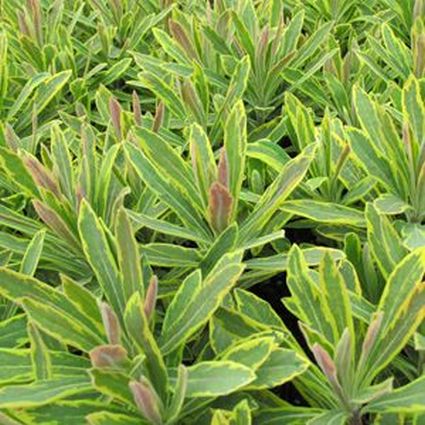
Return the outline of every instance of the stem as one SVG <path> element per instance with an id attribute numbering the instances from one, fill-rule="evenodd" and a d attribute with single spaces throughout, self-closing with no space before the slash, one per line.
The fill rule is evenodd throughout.
<path id="1" fill-rule="evenodd" d="M 355 410 L 353 413 L 353 414 L 350 421 L 350 425 L 363 425 L 362 416 L 359 410 Z"/>

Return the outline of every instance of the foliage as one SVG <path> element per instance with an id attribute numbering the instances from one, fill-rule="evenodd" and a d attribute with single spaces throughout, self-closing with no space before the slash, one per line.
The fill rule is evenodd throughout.
<path id="1" fill-rule="evenodd" d="M 286 424 L 421 424 L 425 417 L 425 292 L 425 0 L 214 0 L 0 0 L 0 365 L 0 424 L 208 424 L 215 425 Z"/>

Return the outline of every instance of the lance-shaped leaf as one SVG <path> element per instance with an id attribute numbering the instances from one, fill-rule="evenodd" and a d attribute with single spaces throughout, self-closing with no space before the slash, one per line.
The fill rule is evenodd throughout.
<path id="1" fill-rule="evenodd" d="M 232 361 L 215 361 L 201 362 L 188 368 L 188 376 L 186 396 L 189 398 L 215 397 L 229 394 L 247 385 L 255 379 L 255 375 L 254 371 L 247 367 Z"/>
<path id="2" fill-rule="evenodd" d="M 238 234 L 238 229 L 236 223 L 235 222 L 219 235 L 209 249 L 200 263 L 200 267 L 202 271 L 203 276 L 206 276 L 220 259 L 224 255 L 235 250 Z"/>
<path id="3" fill-rule="evenodd" d="M 220 354 L 220 359 L 234 361 L 250 368 L 255 371 L 268 359 L 273 349 L 277 347 L 275 340 L 272 336 L 252 336 L 254 337 L 249 337 L 237 342 L 226 350 L 226 351 Z"/>
<path id="4" fill-rule="evenodd" d="M 28 350 L 24 349 L 12 349 L 0 348 L 0 360 L 2 366 L 0 372 L 0 383 L 3 385 L 7 383 L 12 383 L 27 382 L 32 379 L 34 375 Z"/>
<path id="5" fill-rule="evenodd" d="M 234 201 L 232 208 L 232 218 L 234 218 L 237 211 L 237 205 L 244 177 L 245 169 L 245 161 L 247 146 L 246 115 L 244 106 L 242 101 L 238 101 L 230 113 L 226 121 L 224 132 L 224 149 L 226 154 L 226 158 L 228 166 L 228 189 Z"/>
<path id="6" fill-rule="evenodd" d="M 381 413 L 395 413 L 399 414 L 406 413 L 425 413 L 425 408 L 423 400 L 423 396 L 425 393 L 425 374 L 410 383 L 371 401 L 364 409 L 366 412 Z"/>
<path id="7" fill-rule="evenodd" d="M 256 371 L 256 379 L 251 383 L 249 385 L 247 389 L 256 390 L 276 387 L 290 381 L 305 371 L 309 365 L 308 361 L 300 356 L 295 351 L 279 348 L 275 348 Z"/>
<path id="8" fill-rule="evenodd" d="M 138 247 L 129 218 L 125 210 L 121 208 L 118 213 L 115 230 L 117 241 L 118 261 L 123 280 L 125 295 L 127 300 L 132 296 L 134 292 L 139 291 L 143 298 L 144 291 L 144 287 L 139 252 Z"/>
<path id="9" fill-rule="evenodd" d="M 295 158 L 291 160 L 285 165 L 280 174 L 260 198 L 254 209 L 242 225 L 240 231 L 240 238 L 241 242 L 246 242 L 256 237 L 276 211 L 281 207 L 286 199 L 303 179 L 315 155 L 317 145 L 311 145 L 306 148 Z"/>
<path id="10" fill-rule="evenodd" d="M 167 422 L 172 423 L 177 422 L 180 412 L 183 407 L 186 396 L 187 390 L 188 376 L 188 372 L 186 366 L 180 365 L 177 372 L 177 379 L 174 390 L 174 394 L 167 410 Z"/>
<path id="11" fill-rule="evenodd" d="M 407 249 L 404 247 L 401 239 L 397 232 L 391 224 L 388 218 L 379 214 L 373 204 L 369 203 L 366 206 L 366 214 L 368 234 L 368 241 L 376 262 L 384 276 L 388 277 L 397 265 L 408 253 Z"/>
<path id="12" fill-rule="evenodd" d="M 21 273 L 33 276 L 37 268 L 38 264 L 42 251 L 44 242 L 45 234 L 45 230 L 41 230 L 35 234 L 33 238 L 28 245 L 27 249 L 21 263 L 20 270 Z"/>
<path id="13" fill-rule="evenodd" d="M 19 314 L 7 320 L 0 321 L 0 348 L 14 348 L 22 345 L 27 342 L 28 338 L 27 331 L 27 322 L 25 314 Z"/>
<path id="14" fill-rule="evenodd" d="M 193 124 L 190 130 L 189 136 L 190 152 L 193 172 L 198 189 L 203 199 L 204 204 L 207 205 L 208 195 L 208 191 L 211 185 L 217 178 L 217 167 L 214 158 L 214 154 L 209 140 L 203 129 L 198 124 Z"/>
<path id="15" fill-rule="evenodd" d="M 172 183 L 169 179 L 165 178 L 157 168 L 155 168 L 141 150 L 131 144 L 126 144 L 127 158 L 133 166 L 140 177 L 154 192 L 163 202 L 173 209 L 187 227 L 200 233 L 206 240 L 210 239 L 210 232 L 202 216 L 196 208 L 187 197 L 188 196 Z"/>
<path id="16" fill-rule="evenodd" d="M 288 201 L 283 204 L 282 210 L 315 221 L 323 223 L 329 223 L 333 225 L 349 225 L 359 227 L 365 227 L 366 224 L 363 212 L 357 209 L 337 204 L 326 202 L 303 199 L 299 200 Z"/>
<path id="17" fill-rule="evenodd" d="M 349 295 L 343 276 L 330 256 L 326 255 L 320 265 L 319 272 L 319 281 L 322 297 L 326 300 L 333 317 L 332 324 L 333 322 L 334 336 L 334 342 L 337 343 L 346 328 L 347 328 L 353 341 L 355 337 L 353 320 Z"/>
<path id="18" fill-rule="evenodd" d="M 99 407 L 97 405 L 97 408 L 92 410 L 96 413 L 91 413 L 86 416 L 84 414 L 83 420 L 87 420 L 88 425 L 147 425 L 148 423 L 139 417 L 137 418 L 133 416 L 128 415 L 119 413 L 114 413 L 107 411 L 98 411 Z"/>
<path id="19" fill-rule="evenodd" d="M 28 322 L 28 333 L 30 341 L 31 347 L 31 356 L 33 367 L 35 377 L 37 381 L 50 379 L 52 378 L 51 359 L 49 351 L 43 339 L 42 335 L 37 327 L 34 323 Z"/>
<path id="20" fill-rule="evenodd" d="M 144 310 L 144 306 L 139 294 L 135 293 L 128 302 L 125 312 L 124 318 L 127 330 L 131 338 L 136 345 L 146 356 L 146 367 L 150 380 L 161 399 L 165 402 L 167 395 L 168 377 L 166 367 L 161 352 L 155 339 L 149 327 L 149 321 L 145 315 Z"/>
<path id="21" fill-rule="evenodd" d="M 32 384 L 24 385 L 13 385 L 0 389 L 0 408 L 4 409 L 8 408 L 13 409 L 46 405 L 53 402 L 91 389 L 90 378 L 82 373 L 80 377 L 65 377 L 41 381 Z"/>
<path id="22" fill-rule="evenodd" d="M 322 298 L 321 290 L 314 280 L 299 248 L 294 244 L 289 254 L 288 277 L 288 285 L 299 313 L 298 316 L 303 322 L 311 326 L 330 342 L 333 340 L 334 332 L 334 319 L 328 304 Z"/>
<path id="23" fill-rule="evenodd" d="M 39 191 L 37 185 L 32 176 L 28 171 L 24 164 L 22 160 L 17 154 L 10 150 L 4 147 L 0 146 L 0 163 L 1 167 L 6 173 L 12 182 L 16 185 L 22 190 L 29 195 L 39 197 Z"/>
<path id="24" fill-rule="evenodd" d="M 184 105 L 180 99 L 176 94 L 174 89 L 157 76 L 151 72 L 144 72 L 139 75 L 139 79 L 142 85 L 152 91 L 157 96 L 161 99 L 170 111 L 178 118 L 183 121 L 186 119 L 185 109 Z"/>
<path id="25" fill-rule="evenodd" d="M 391 324 L 400 312 L 401 307 L 410 297 L 413 292 L 420 288 L 425 272 L 425 248 L 420 248 L 404 258 L 392 272 L 387 282 L 379 304 L 376 310 L 385 312 L 382 327 L 383 331 L 389 329 Z"/>
<path id="26" fill-rule="evenodd" d="M 419 81 L 412 76 L 407 82 L 404 87 L 402 93 L 403 112 L 408 121 L 416 142 L 417 147 L 420 147 L 424 143 L 425 133 L 425 106 L 421 95 Z"/>
<path id="27" fill-rule="evenodd" d="M 139 128 L 135 133 L 140 146 L 150 163 L 160 172 L 162 177 L 175 185 L 196 208 L 202 210 L 202 203 L 189 166 L 183 159 L 180 153 L 176 151 L 159 135 L 147 129 Z"/>
<path id="28" fill-rule="evenodd" d="M 202 281 L 201 274 L 199 270 L 187 277 L 177 292 L 166 313 L 164 320 L 160 343 L 163 353 L 169 353 L 181 345 L 209 320 L 215 311 L 220 305 L 224 298 L 232 288 L 243 271 L 243 266 L 241 262 L 242 253 L 238 252 L 223 256 L 206 278 Z"/>
<path id="29" fill-rule="evenodd" d="M 83 200 L 80 210 L 78 224 L 80 236 L 85 254 L 88 261 L 92 268 L 105 295 L 116 314 L 121 315 L 123 314 L 127 298 L 127 294 L 123 285 L 122 278 L 119 273 L 115 259 L 110 247 L 106 233 L 100 221 L 93 210 L 87 202 Z"/>
<path id="30" fill-rule="evenodd" d="M 223 115 L 240 99 L 246 90 L 251 67 L 249 59 L 249 56 L 245 56 L 238 63 L 235 68 L 224 99 L 216 115 L 214 123 L 210 132 L 210 138 L 214 146 L 217 143 L 221 135 L 221 123 L 223 119 Z"/>
<path id="31" fill-rule="evenodd" d="M 35 199 L 33 202 L 34 208 L 39 216 L 47 226 L 55 232 L 59 236 L 65 240 L 71 247 L 75 252 L 80 252 L 80 245 L 78 240 L 75 236 L 72 231 L 59 214 L 54 210 L 44 203 Z"/>
<path id="32" fill-rule="evenodd" d="M 128 375 L 117 369 L 107 368 L 94 368 L 88 371 L 92 381 L 93 387 L 102 394 L 112 398 L 134 408 L 134 401 L 129 386 L 130 378 Z"/>
<path id="33" fill-rule="evenodd" d="M 60 129 L 58 125 L 56 125 L 51 128 L 51 151 L 53 162 L 53 170 L 59 181 L 62 193 L 67 197 L 70 202 L 74 203 L 75 199 L 74 178 L 74 170 L 72 166 L 72 162 L 69 148 L 64 134 Z"/>
<path id="34" fill-rule="evenodd" d="M 0 270 L 0 294 L 12 300 L 17 301 L 25 300 L 24 304 L 27 311 L 31 317 L 43 330 L 56 338 L 65 340 L 69 345 L 76 346 L 87 352 L 97 345 L 104 343 L 103 335 L 88 317 L 70 300 L 61 292 L 37 280 L 4 268 Z"/>

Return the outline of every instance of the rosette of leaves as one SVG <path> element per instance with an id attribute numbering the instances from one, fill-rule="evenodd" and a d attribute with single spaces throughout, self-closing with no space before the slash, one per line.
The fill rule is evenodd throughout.
<path id="1" fill-rule="evenodd" d="M 187 106 L 198 118 L 202 113 L 204 119 L 209 117 L 212 107 L 215 113 L 211 118 L 215 121 L 229 108 L 227 88 L 223 76 L 235 76 L 238 70 L 244 69 L 245 78 L 238 81 L 235 90 L 240 90 L 242 83 L 246 86 L 242 99 L 247 103 L 252 121 L 258 125 L 263 123 L 282 103 L 284 90 L 305 90 L 309 95 L 315 93 L 326 104 L 325 96 L 322 90 L 315 90 L 321 85 L 310 79 L 337 51 L 336 47 L 330 50 L 325 44 L 332 28 L 331 22 L 316 26 L 305 33 L 303 10 L 293 15 L 291 19 L 286 18 L 282 3 L 277 1 L 268 1 L 256 4 L 252 1 L 223 2 L 214 2 L 212 6 L 206 1 L 204 13 L 196 13 L 194 18 L 176 8 L 172 13 L 172 18 L 168 23 L 168 31 L 161 29 L 152 30 L 163 51 L 167 54 L 158 59 L 136 54 L 135 58 L 144 71 L 140 76 L 142 85 L 157 94 L 164 103 L 169 103 L 178 117 L 182 115 L 182 110 L 179 106 Z M 169 95 L 170 83 L 173 79 L 184 80 L 181 86 L 182 97 Z M 209 135 L 214 144 L 217 140 L 214 124 Z M 193 93 L 201 104 L 196 106 L 187 95 Z M 196 83 L 191 82 L 192 75 Z M 202 109 L 193 107 L 202 105 Z M 248 60 L 251 66 L 247 68 Z"/>
<path id="2" fill-rule="evenodd" d="M 158 279 L 141 263 L 129 220 L 123 208 L 118 214 L 116 236 L 111 235 L 103 226 L 87 202 L 82 201 L 79 227 L 87 260 L 92 266 L 104 295 L 104 302 L 86 287 L 64 276 L 60 287 L 55 288 L 27 275 L 4 268 L 0 269 L 0 294 L 19 304 L 28 318 L 30 349 L 21 347 L 22 341 L 13 343 L 13 333 L 17 323 L 2 323 L 4 340 L 9 337 L 11 348 L 1 348 L 2 364 L 11 366 L 1 375 L 0 404 L 5 417 L 30 424 L 45 420 L 54 423 L 71 423 L 76 420 L 97 424 L 126 423 L 196 423 L 198 417 L 204 415 L 206 407 L 211 406 L 213 416 L 251 418 L 251 407 L 266 403 L 268 389 L 292 379 L 306 370 L 309 361 L 292 350 L 281 347 L 284 329 L 269 329 L 264 323 L 252 321 L 256 332 L 218 352 L 200 342 L 209 335 L 205 328 L 223 304 L 233 302 L 230 294 L 243 270 L 240 252 L 227 253 L 219 260 L 204 278 L 198 269 L 185 278 L 176 294 L 158 305 Z M 257 298 L 239 289 L 238 296 L 246 298 L 240 308 L 252 310 Z"/>
<path id="3" fill-rule="evenodd" d="M 425 9 L 423 0 L 409 1 L 402 6 L 392 2 L 394 5 L 393 9 L 399 16 L 399 21 L 394 20 L 382 23 L 379 29 L 379 36 L 368 38 L 366 44 L 368 48 L 357 49 L 356 53 L 360 60 L 370 71 L 374 78 L 384 81 L 387 85 L 395 89 L 397 84 L 394 80 L 396 79 L 404 84 L 408 80 L 410 75 L 413 74 L 418 78 L 424 77 L 425 69 L 424 55 L 425 49 L 425 30 L 424 25 Z M 400 24 L 396 25 L 396 22 L 403 23 L 404 29 Z"/>
<path id="4" fill-rule="evenodd" d="M 139 205 L 128 212 L 136 229 L 149 229 L 167 237 L 164 242 L 152 240 L 140 248 L 152 266 L 180 268 L 182 273 L 199 265 L 205 271 L 209 270 L 214 259 L 233 249 L 252 250 L 256 256 L 264 245 L 270 244 L 280 252 L 288 246 L 279 247 L 278 242 L 283 240 L 284 235 L 281 229 L 290 217 L 288 213 L 281 211 L 290 195 L 301 182 L 315 156 L 316 144 L 306 145 L 298 156 L 291 158 L 272 142 L 265 140 L 252 143 L 247 143 L 246 118 L 242 103 L 238 102 L 233 108 L 225 124 L 223 146 L 218 152 L 214 151 L 208 138 L 199 125 L 192 125 L 188 135 L 189 159 L 181 148 L 174 147 L 166 137 L 145 128 L 137 128 L 125 147 L 134 196 Z M 269 185 L 257 194 L 245 187 L 246 165 L 250 159 L 275 162 L 270 178 L 266 173 L 263 178 L 257 170 L 257 183 L 272 181 Z M 253 284 L 264 276 L 258 269 L 251 277 L 244 277 L 246 284 Z M 137 192 L 137 179 L 133 180 L 133 174 L 144 183 L 141 191 Z M 197 247 L 181 247 L 179 241 L 188 241 Z M 170 273 L 170 284 L 176 276 L 176 268 Z M 280 155 L 273 160 L 273 152 Z M 252 189 L 256 183 L 249 182 Z M 320 247 L 316 252 L 320 257 Z"/>
<path id="5" fill-rule="evenodd" d="M 24 139 L 29 151 L 34 154 L 37 141 L 46 139 L 52 122 L 58 118 L 58 114 L 91 114 L 96 92 L 100 86 L 107 87 L 122 86 L 115 90 L 115 96 L 131 101 L 131 96 L 125 86 L 125 81 L 134 78 L 136 74 L 132 69 L 133 58 L 127 53 L 131 50 L 149 50 L 152 43 L 151 29 L 162 22 L 170 12 L 172 6 L 159 11 L 135 1 L 107 1 L 103 0 L 66 2 L 62 0 L 47 2 L 36 0 L 17 1 L 12 0 L 2 4 L 2 28 L 0 38 L 0 58 L 2 63 L 0 70 L 1 89 L 0 94 L 0 118 L 5 121 L 4 128 L 0 127 L 3 138 L 16 134 Z"/>
<path id="6" fill-rule="evenodd" d="M 405 418 L 416 419 L 425 412 L 422 396 L 425 389 L 425 382 L 421 368 L 411 367 L 409 357 L 421 364 L 421 355 L 410 347 L 412 337 L 424 318 L 424 294 L 425 250 L 418 249 L 404 257 L 395 267 L 386 280 L 382 294 L 371 314 L 358 309 L 352 301 L 353 292 L 360 296 L 357 274 L 351 263 L 344 261 L 339 265 L 326 256 L 317 270 L 309 269 L 298 247 L 294 246 L 290 251 L 287 281 L 291 296 L 283 300 L 286 308 L 298 318 L 303 336 L 318 365 L 310 367 L 309 372 L 296 379 L 295 384 L 312 408 L 291 408 L 287 407 L 267 409 L 259 414 L 258 423 L 279 423 L 290 417 L 296 424 L 296 417 L 303 418 L 309 424 L 335 423 L 342 424 L 362 424 L 365 419 L 375 420 L 382 414 L 396 414 Z"/>
<path id="7" fill-rule="evenodd" d="M 388 110 L 357 86 L 355 93 L 355 105 L 361 129 L 349 128 L 347 132 L 352 150 L 360 166 L 378 181 L 382 193 L 375 201 L 375 206 L 383 213 L 400 217 L 404 216 L 404 220 L 408 223 L 405 227 L 407 237 L 413 233 L 417 235 L 415 244 L 418 246 L 424 243 L 420 241 L 423 230 L 423 222 L 425 218 L 425 147 L 424 127 L 425 123 L 425 108 L 421 92 L 420 81 L 412 76 L 405 85 L 401 93 L 400 106 L 400 112 Z"/>
<path id="8" fill-rule="evenodd" d="M 3 227 L 1 246 L 12 251 L 17 255 L 23 255 L 26 243 L 44 226 L 36 218 L 41 219 L 49 229 L 47 235 L 41 261 L 44 268 L 63 272 L 79 278 L 87 277 L 90 272 L 85 262 L 78 232 L 78 214 L 80 203 L 83 198 L 92 204 L 98 214 L 108 225 L 112 225 L 113 220 L 128 191 L 117 177 L 115 169 L 120 147 L 117 143 L 100 146 L 98 136 L 90 125 L 81 124 L 81 138 L 77 138 L 73 130 L 62 131 L 58 125 L 53 125 L 50 134 L 50 150 L 43 146 L 41 160 L 27 152 L 20 143 L 9 148 L 0 147 L 1 155 L 0 163 L 3 187 L 9 196 L 3 198 L 2 212 L 0 221 Z M 19 232 L 19 236 L 13 236 L 14 232 Z"/>
<path id="9" fill-rule="evenodd" d="M 294 150 L 298 152 L 305 148 L 309 143 L 320 142 L 316 155 L 307 171 L 305 180 L 294 193 L 293 199 L 287 201 L 282 207 L 283 211 L 303 218 L 287 225 L 291 226 L 312 228 L 316 222 L 318 232 L 333 239 L 341 239 L 350 228 L 358 231 L 367 225 L 363 214 L 364 200 L 371 199 L 376 181 L 374 177 L 366 174 L 350 154 L 350 146 L 345 140 L 344 126 L 340 120 L 331 117 L 330 112 L 326 113 L 319 128 L 315 126 L 313 113 L 291 94 L 287 94 L 285 107 L 287 119 L 286 124 L 286 131 L 291 140 Z M 273 166 L 272 158 L 266 163 L 269 167 Z"/>

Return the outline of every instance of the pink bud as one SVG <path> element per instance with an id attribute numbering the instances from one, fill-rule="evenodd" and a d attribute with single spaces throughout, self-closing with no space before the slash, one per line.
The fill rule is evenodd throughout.
<path id="1" fill-rule="evenodd" d="M 94 368 L 99 368 L 118 367 L 122 365 L 126 362 L 127 358 L 127 352 L 123 346 L 117 345 L 101 345 L 91 350 L 89 354 L 91 362 Z"/>
<path id="2" fill-rule="evenodd" d="M 144 311 L 145 315 L 149 321 L 151 319 L 155 308 L 157 298 L 158 288 L 158 280 L 157 276 L 153 275 L 150 281 L 144 302 Z"/>
<path id="3" fill-rule="evenodd" d="M 100 302 L 100 309 L 102 320 L 106 333 L 108 340 L 111 345 L 119 345 L 121 340 L 121 330 L 118 319 L 116 315 L 109 305 L 105 302 Z"/>
<path id="4" fill-rule="evenodd" d="M 109 101 L 109 109 L 113 125 L 117 138 L 120 139 L 122 138 L 121 115 L 121 107 L 118 101 L 113 97 L 111 97 Z"/>
<path id="5" fill-rule="evenodd" d="M 163 123 L 165 110 L 163 102 L 159 102 L 158 106 L 157 106 L 154 120 L 152 128 L 152 131 L 156 133 L 159 131 L 162 126 Z"/>
<path id="6" fill-rule="evenodd" d="M 375 342 L 382 323 L 383 317 L 383 312 L 378 312 L 375 317 L 370 324 L 367 331 L 363 342 L 362 349 L 362 357 L 366 358 L 370 352 Z"/>
<path id="7" fill-rule="evenodd" d="M 135 403 L 145 418 L 153 424 L 158 425 L 162 424 L 162 420 L 161 415 L 159 404 L 159 399 L 151 385 L 150 385 L 146 379 L 145 379 L 140 382 L 134 381 L 130 382 L 129 386 L 134 398 Z"/>
<path id="8" fill-rule="evenodd" d="M 210 187 L 209 196 L 209 204 L 208 209 L 211 226 L 220 234 L 228 225 L 230 220 L 233 202 L 233 198 L 227 188 L 218 182 L 214 182 Z"/>
<path id="9" fill-rule="evenodd" d="M 227 153 L 223 147 L 220 152 L 220 156 L 218 166 L 218 182 L 222 185 L 227 188 L 229 187 L 229 167 Z"/>
<path id="10" fill-rule="evenodd" d="M 58 186 L 54 179 L 49 170 L 44 167 L 36 158 L 26 153 L 23 157 L 23 161 L 27 169 L 32 176 L 34 180 L 37 184 L 43 188 L 48 190 L 54 194 L 59 199 L 61 195 Z"/>

